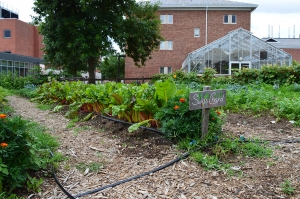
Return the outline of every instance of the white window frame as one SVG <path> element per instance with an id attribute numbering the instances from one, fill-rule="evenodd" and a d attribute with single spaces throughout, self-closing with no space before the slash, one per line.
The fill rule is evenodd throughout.
<path id="1" fill-rule="evenodd" d="M 160 50 L 173 50 L 173 41 L 161 41 L 160 44 Z"/>
<path id="2" fill-rule="evenodd" d="M 224 15 L 223 19 L 223 23 L 226 24 L 236 24 L 237 18 L 237 16 L 235 15 Z M 228 21 L 225 21 L 226 16 L 228 19 Z M 233 23 L 233 18 L 235 20 Z"/>
<path id="3" fill-rule="evenodd" d="M 172 67 L 170 66 L 162 67 L 164 66 L 160 67 L 159 72 L 161 74 L 168 74 L 172 73 Z"/>
<path id="4" fill-rule="evenodd" d="M 194 28 L 194 37 L 200 37 L 200 28 Z"/>
<path id="5" fill-rule="evenodd" d="M 160 15 L 160 19 L 162 24 L 173 24 L 173 15 Z"/>

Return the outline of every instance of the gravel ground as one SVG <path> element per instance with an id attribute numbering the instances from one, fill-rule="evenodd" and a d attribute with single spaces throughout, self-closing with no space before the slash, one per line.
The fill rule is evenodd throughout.
<path id="1" fill-rule="evenodd" d="M 62 113 L 52 113 L 38 109 L 35 104 L 26 99 L 14 96 L 7 96 L 10 106 L 14 108 L 16 114 L 39 123 L 47 128 L 49 133 L 59 139 L 60 145 L 58 151 L 69 159 L 59 166 L 57 173 L 58 178 L 68 192 L 73 196 L 111 184 L 151 170 L 174 160 L 181 152 L 176 149 L 174 142 L 165 139 L 160 135 L 140 130 L 135 133 L 128 133 L 126 126 L 103 119 L 97 116 L 90 121 L 77 123 L 72 126 L 70 120 L 66 119 Z M 228 177 L 225 171 L 205 170 L 190 158 L 184 159 L 162 170 L 128 182 L 91 194 L 80 197 L 81 198 L 137 199 L 144 198 L 150 199 L 154 198 L 205 199 L 216 199 L 259 198 L 264 199 L 287 198 L 300 199 L 300 143 L 290 143 L 278 142 L 271 145 L 274 151 L 272 158 L 256 159 L 249 157 L 228 157 L 227 161 L 240 171 L 241 175 Z M 293 127 L 288 121 L 272 122 L 275 118 L 267 117 L 254 118 L 236 114 L 229 114 L 223 128 L 225 133 L 229 132 L 237 136 L 254 137 L 271 140 L 300 140 L 300 129 Z M 37 194 L 23 193 L 28 198 L 59 199 L 67 198 L 51 177 L 46 177 L 41 188 L 42 192 Z M 283 193 L 280 185 L 287 178 L 295 189 L 295 194 L 290 196 Z M 88 169 L 78 169 L 84 165 L 90 165 Z M 101 166 L 97 171 L 92 171 L 96 166 Z"/>

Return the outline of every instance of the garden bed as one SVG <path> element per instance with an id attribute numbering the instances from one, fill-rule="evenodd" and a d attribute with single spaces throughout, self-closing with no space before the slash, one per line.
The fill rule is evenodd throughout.
<path id="1" fill-rule="evenodd" d="M 47 127 L 50 134 L 59 138 L 60 144 L 59 151 L 69 159 L 61 163 L 57 172 L 57 176 L 65 188 L 73 195 L 96 189 L 101 187 L 148 171 L 165 164 L 177 158 L 183 151 L 176 150 L 175 143 L 171 140 L 167 140 L 159 134 L 153 132 L 142 130 L 132 133 L 127 132 L 128 126 L 103 119 L 95 116 L 91 121 L 74 123 L 67 119 L 61 113 L 51 113 L 36 108 L 36 104 L 32 103 L 25 99 L 13 96 L 7 97 L 11 106 L 15 108 L 16 114 L 21 115 L 27 119 L 31 119 Z M 201 166 L 190 159 L 184 159 L 160 171 L 97 193 L 80 197 L 84 198 L 109 198 L 113 199 L 122 198 L 193 198 L 197 199 L 202 198 L 300 198 L 300 143 L 291 143 L 277 142 L 269 145 L 274 149 L 274 154 L 271 158 L 257 159 L 239 156 L 230 156 L 226 158 L 238 171 L 230 177 L 224 171 L 204 170 Z M 224 134 L 229 132 L 238 137 L 242 135 L 247 138 L 255 137 L 267 140 L 300 140 L 300 129 L 293 127 L 289 121 L 282 121 L 273 123 L 276 119 L 268 116 L 258 117 L 253 117 L 236 114 L 227 114 L 227 120 L 223 127 Z M 65 198 L 65 194 L 61 191 L 52 177 L 44 178 L 41 194 L 32 195 L 28 193 L 23 193 L 24 196 L 32 198 Z M 291 186 L 295 188 L 294 195 L 290 196 L 283 192 L 281 185 L 286 180 L 291 181 Z M 85 167 L 89 166 L 89 172 Z"/>

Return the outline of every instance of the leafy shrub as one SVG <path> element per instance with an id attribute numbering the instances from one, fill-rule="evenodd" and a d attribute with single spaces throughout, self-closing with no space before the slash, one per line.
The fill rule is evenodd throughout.
<path id="1" fill-rule="evenodd" d="M 4 106 L 6 101 L 7 101 L 5 98 L 6 94 L 7 96 L 5 89 L 3 89 L 0 85 L 0 108 Z"/>
<path id="2" fill-rule="evenodd" d="M 159 99 L 164 99 L 164 103 L 162 103 L 162 107 L 158 109 L 154 117 L 160 124 L 159 129 L 164 133 L 166 137 L 179 139 L 182 138 L 189 138 L 193 139 L 200 138 L 202 133 L 201 132 L 202 110 L 197 110 L 189 111 L 189 94 L 193 89 L 186 86 L 186 84 L 181 90 L 179 85 L 175 85 L 170 79 L 164 82 L 160 81 L 156 82 L 155 86 L 159 85 L 160 88 L 156 88 L 156 92 Z M 210 112 L 209 131 L 209 137 L 220 133 L 222 123 L 220 118 L 212 108 Z"/>
<path id="3" fill-rule="evenodd" d="M 17 94 L 24 97 L 29 98 L 33 98 L 37 96 L 36 90 L 37 92 L 37 86 L 33 84 L 26 84 L 24 87 L 24 88 L 17 90 L 16 91 Z"/>
<path id="4" fill-rule="evenodd" d="M 22 119 L 20 116 L 11 117 L 7 118 L 5 114 L 0 114 L 0 144 L 0 185 L 2 182 L 3 188 L 9 192 L 15 189 L 15 188 L 24 186 L 29 174 L 28 173 L 29 170 L 38 170 L 43 168 L 45 169 L 50 161 L 49 154 L 49 149 L 55 149 L 58 145 L 56 141 L 50 135 L 43 133 L 43 129 L 40 128 L 35 124 Z"/>
<path id="5" fill-rule="evenodd" d="M 210 85 L 212 83 L 214 76 L 217 72 L 215 69 L 211 68 L 206 68 L 205 67 L 204 72 L 201 77 L 201 82 L 206 85 Z"/>
<path id="6" fill-rule="evenodd" d="M 177 70 L 169 74 L 157 74 L 152 76 L 151 84 L 152 83 L 154 83 L 159 80 L 164 81 L 165 81 L 168 79 L 173 79 L 176 84 L 188 84 L 192 82 L 202 83 L 200 77 L 197 75 L 198 74 L 193 72 L 189 73 L 184 72 L 186 71 L 178 70 Z"/>

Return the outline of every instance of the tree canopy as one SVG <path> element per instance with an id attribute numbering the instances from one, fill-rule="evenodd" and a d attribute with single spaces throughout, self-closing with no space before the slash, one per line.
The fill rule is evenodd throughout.
<path id="1" fill-rule="evenodd" d="M 122 52 L 133 59 L 136 66 L 140 66 L 144 65 L 146 60 L 149 59 L 152 51 L 158 49 L 160 42 L 163 38 L 160 35 L 160 19 L 156 13 L 158 9 L 158 4 L 151 4 L 148 2 L 137 2 L 134 0 L 35 0 L 34 11 L 39 15 L 34 18 L 35 22 L 40 25 L 40 33 L 44 36 L 45 52 L 45 60 L 54 66 L 61 66 L 76 73 L 76 71 L 85 70 L 89 72 L 89 76 L 91 80 L 89 83 L 94 83 L 95 75 L 94 71 L 99 62 L 101 57 L 114 52 L 112 46 L 113 42 L 118 44 Z"/>
<path id="2" fill-rule="evenodd" d="M 110 55 L 106 57 L 101 62 L 100 66 L 100 70 L 102 75 L 102 78 L 107 79 L 117 79 L 118 77 L 118 73 L 120 76 L 120 78 L 124 78 L 124 74 L 125 68 L 124 69 L 125 64 L 124 62 L 124 58 L 120 57 L 119 60 L 117 55 Z"/>

